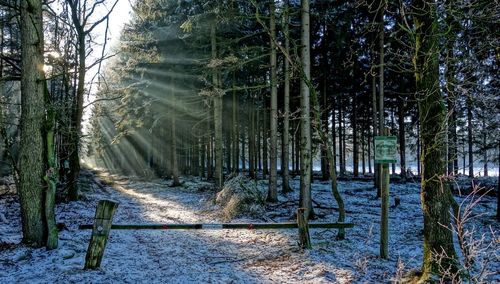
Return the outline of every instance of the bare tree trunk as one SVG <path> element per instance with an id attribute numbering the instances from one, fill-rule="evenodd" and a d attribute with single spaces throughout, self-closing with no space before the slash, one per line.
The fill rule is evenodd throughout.
<path id="1" fill-rule="evenodd" d="M 255 134 L 256 136 L 255 129 L 255 99 L 252 99 L 252 104 L 249 109 L 250 111 L 250 130 L 248 139 L 249 147 L 249 174 L 250 178 L 255 179 L 256 177 L 255 170 L 256 172 L 255 165 L 255 158 L 256 158 L 255 154 L 256 150 L 255 143 Z"/>
<path id="2" fill-rule="evenodd" d="M 276 38 L 275 7 L 274 0 L 270 0 L 270 32 L 271 52 L 270 56 L 271 72 L 270 85 L 271 83 L 271 95 L 270 118 L 270 169 L 269 186 L 267 198 L 267 201 L 272 202 L 278 201 L 277 190 L 277 128 L 278 124 L 277 101 L 277 72 L 276 67 L 277 61 L 276 56 L 276 47 L 275 42 Z"/>
<path id="3" fill-rule="evenodd" d="M 421 141 L 420 136 L 421 138 L 420 131 L 420 124 L 421 123 L 417 122 L 417 175 L 420 176 L 421 174 L 422 168 L 421 170 L 422 165 L 421 160 Z"/>
<path id="4" fill-rule="evenodd" d="M 238 100 L 236 92 L 236 90 L 234 90 L 232 96 L 233 94 L 232 101 L 232 123 L 233 121 L 232 129 L 233 133 L 232 138 L 232 155 L 233 159 L 232 162 L 233 172 L 239 172 L 239 121 L 238 110 L 239 112 L 238 104 Z M 236 82 L 235 81 L 235 72 L 233 72 L 233 89 L 235 89 Z"/>
<path id="5" fill-rule="evenodd" d="M 245 171 L 246 169 L 246 139 L 245 132 L 246 134 L 245 128 L 242 128 L 241 135 L 241 157 L 242 171 Z"/>
<path id="6" fill-rule="evenodd" d="M 488 149 L 487 142 L 487 133 L 486 124 L 486 120 L 483 116 L 482 122 L 483 126 L 482 133 L 483 131 L 482 140 L 483 161 L 484 165 L 484 176 L 488 176 L 488 162 L 487 147 Z"/>
<path id="7" fill-rule="evenodd" d="M 472 98 L 469 96 L 467 99 L 467 125 L 468 153 L 468 168 L 469 172 L 468 174 L 470 178 L 474 178 L 474 172 L 473 167 L 474 163 L 473 158 L 473 128 L 472 121 L 473 117 L 472 110 L 473 105 Z"/>
<path id="8" fill-rule="evenodd" d="M 378 118 L 377 111 L 377 98 L 376 79 L 376 75 L 374 70 L 372 70 L 371 78 L 372 98 L 372 139 L 373 137 L 372 142 L 374 141 L 375 136 L 377 136 L 378 127 L 377 116 Z M 380 170 L 378 165 L 374 163 L 374 185 L 377 190 L 377 197 L 380 197 L 379 184 L 379 170 Z M 375 64 L 375 60 L 373 57 L 372 62 L 372 66 L 376 65 Z M 372 56 L 375 57 L 375 52 L 376 51 L 372 50 Z M 369 155 L 370 163 L 369 165 L 371 165 L 371 159 L 372 159 L 371 155 Z"/>
<path id="9" fill-rule="evenodd" d="M 358 178 L 359 174 L 359 148 L 358 141 L 357 114 L 357 103 L 356 94 L 355 90 L 352 90 L 352 94 L 351 94 L 353 99 L 352 104 L 352 117 L 353 139 L 353 176 Z"/>
<path id="10" fill-rule="evenodd" d="M 400 99 L 399 104 L 399 110 L 398 114 L 399 114 L 398 120 L 399 124 L 399 134 L 400 156 L 400 171 L 401 180 L 406 183 L 406 148 L 405 131 L 405 127 L 404 116 L 406 104 L 402 99 Z"/>
<path id="11" fill-rule="evenodd" d="M 338 128 L 339 136 L 339 143 L 338 141 L 339 147 L 339 175 L 342 176 L 345 174 L 344 158 L 344 152 L 345 148 L 343 146 L 344 137 L 343 132 L 343 128 L 342 121 L 343 123 L 342 112 L 342 101 L 341 94 L 338 94 L 338 124 L 339 130 Z"/>
<path id="12" fill-rule="evenodd" d="M 333 163 L 335 166 L 334 172 L 335 171 L 337 171 L 336 167 L 337 163 L 337 158 L 336 139 L 336 124 L 335 113 L 336 109 L 335 102 L 335 97 L 333 97 L 332 100 L 332 107 L 331 105 L 332 113 L 331 117 L 332 131 L 332 149 Z"/>
<path id="13" fill-rule="evenodd" d="M 445 111 L 443 98 L 439 86 L 439 54 L 438 45 L 439 39 L 436 6 L 425 0 L 414 0 L 412 8 L 416 28 L 415 35 L 415 54 L 413 60 L 415 71 L 419 117 L 421 128 L 423 174 L 422 175 L 421 190 L 422 205 L 424 217 L 424 254 L 421 281 L 428 281 L 432 274 L 440 274 L 449 268 L 452 273 L 457 271 L 456 262 L 456 254 L 454 249 L 452 232 L 448 229 L 451 219 L 450 213 L 451 205 L 454 201 L 448 185 L 442 178 L 445 174 L 446 165 L 444 148 L 445 138 Z M 445 255 L 444 259 L 436 256 Z"/>
<path id="14" fill-rule="evenodd" d="M 288 60 L 284 60 L 284 106 L 283 129 L 283 143 L 282 162 L 281 166 L 283 183 L 282 181 L 282 192 L 286 193 L 292 191 L 292 190 L 289 184 L 289 139 L 290 141 L 289 135 L 290 127 L 289 123 L 290 117 L 290 64 Z M 289 55 L 289 49 L 290 43 L 289 36 L 289 1 L 286 2 L 284 9 L 284 13 L 285 21 L 284 25 L 285 47 L 285 52 Z"/>
<path id="15" fill-rule="evenodd" d="M 498 160 L 499 170 L 497 186 L 497 207 L 496 218 L 499 223 L 500 221 L 500 140 L 498 140 Z"/>
<path id="16" fill-rule="evenodd" d="M 365 135 L 364 126 L 365 126 L 364 124 L 362 125 L 363 129 L 361 132 L 361 152 L 362 170 L 362 175 L 365 176 L 366 174 L 366 169 L 365 152 Z"/>
<path id="17" fill-rule="evenodd" d="M 385 62 L 384 55 L 384 38 L 385 34 L 384 27 L 384 23 L 385 3 L 381 0 L 379 9 L 377 12 L 377 19 L 379 26 L 378 42 L 379 52 L 379 81 L 378 88 L 379 86 L 378 107 L 378 120 L 379 134 L 384 133 L 384 127 L 385 129 L 384 120 L 384 87 L 384 66 Z M 381 196 L 382 171 L 381 165 L 378 165 L 378 178 L 379 182 L 377 190 L 377 198 L 380 198 Z"/>
<path id="18" fill-rule="evenodd" d="M 300 82 L 300 93 L 301 97 L 300 101 L 301 107 L 301 145 L 300 170 L 301 174 L 300 185 L 300 207 L 306 209 L 304 214 L 308 219 L 312 214 L 311 183 L 311 135 L 310 130 L 311 126 L 310 115 L 310 94 L 307 82 L 310 82 L 310 31 L 309 0 L 301 0 L 301 58 L 303 78 Z"/>
<path id="19" fill-rule="evenodd" d="M 255 121 L 256 125 L 255 127 L 256 133 L 256 142 L 255 147 L 256 145 L 255 152 L 255 156 L 256 154 L 255 161 L 256 165 L 255 166 L 256 171 L 262 171 L 262 161 L 261 148 L 262 142 L 261 144 L 262 125 L 260 116 L 261 110 L 257 105 L 255 109 L 256 117 Z"/>
<path id="20" fill-rule="evenodd" d="M 44 107 L 44 100 L 45 82 L 41 67 L 44 63 L 44 45 L 42 21 L 42 1 L 33 1 L 22 0 L 21 5 L 21 62 L 22 66 L 21 79 L 21 109 L 19 161 L 19 195 L 21 207 L 21 215 L 23 238 L 23 243 L 36 247 L 45 246 L 47 239 L 47 224 L 45 216 L 43 175 L 44 166 L 43 151 L 44 153 L 43 128 L 45 112 Z"/>
<path id="21" fill-rule="evenodd" d="M 176 122 L 176 118 L 174 113 L 171 118 L 171 135 L 172 139 L 171 148 L 171 157 L 172 163 L 171 161 L 172 169 L 172 176 L 173 182 L 172 186 L 177 186 L 181 185 L 179 178 L 179 172 L 178 159 L 177 154 L 178 156 L 177 145 L 177 139 Z M 175 105 L 175 97 L 174 99 L 174 107 Z"/>
<path id="22" fill-rule="evenodd" d="M 323 79 L 323 89 L 321 95 L 322 103 L 321 122 L 322 126 L 322 130 L 328 137 L 329 131 L 329 123 L 328 119 L 329 117 L 329 113 L 327 103 L 327 81 L 326 76 Z M 329 165 L 326 150 L 324 147 L 321 150 L 321 162 L 322 180 L 327 180 L 330 178 L 329 169 L 328 170 Z"/>
<path id="23" fill-rule="evenodd" d="M 372 167 L 371 158 L 372 157 L 371 152 L 371 137 L 370 133 L 368 133 L 367 138 L 367 157 L 368 167 L 368 171 L 371 175 L 372 171 Z"/>
<path id="24" fill-rule="evenodd" d="M 219 93 L 220 84 L 217 70 L 213 69 L 212 80 L 213 86 L 216 92 L 213 99 L 214 103 L 214 121 L 215 143 L 215 183 L 217 188 L 222 188 L 223 178 L 222 167 L 223 169 L 223 159 L 222 146 L 223 142 L 222 127 L 222 97 Z M 217 52 L 216 29 L 215 22 L 211 27 L 211 45 L 212 59 L 216 60 L 218 55 Z"/>
<path id="25" fill-rule="evenodd" d="M 266 179 L 267 175 L 269 175 L 268 155 L 269 151 L 268 148 L 269 126 L 268 119 L 269 115 L 267 105 L 267 101 L 265 97 L 265 95 L 263 95 L 263 106 L 264 108 L 262 110 L 263 114 L 262 129 L 262 169 L 263 179 Z"/>

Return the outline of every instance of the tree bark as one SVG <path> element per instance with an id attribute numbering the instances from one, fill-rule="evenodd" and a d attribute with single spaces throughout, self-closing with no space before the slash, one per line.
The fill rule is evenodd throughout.
<path id="1" fill-rule="evenodd" d="M 255 99 L 252 99 L 252 103 L 249 109 L 250 111 L 250 128 L 248 140 L 249 147 L 249 177 L 253 179 L 257 178 L 256 177 L 255 170 L 256 172 L 255 165 L 255 134 L 256 136 L 255 129 Z"/>
<path id="2" fill-rule="evenodd" d="M 497 187 L 497 207 L 496 218 L 499 223 L 500 221 L 500 140 L 498 140 L 498 161 L 499 169 Z"/>
<path id="3" fill-rule="evenodd" d="M 344 152 L 345 148 L 343 146 L 344 137 L 343 132 L 343 128 L 342 121 L 343 123 L 342 112 L 342 100 L 340 92 L 337 96 L 338 98 L 338 128 L 339 135 L 338 139 L 339 149 L 339 175 L 342 176 L 345 174 L 344 158 Z"/>
<path id="4" fill-rule="evenodd" d="M 312 213 L 311 184 L 311 134 L 310 130 L 311 126 L 310 115 L 310 95 L 308 83 L 310 80 L 310 17 L 309 0 L 301 0 L 301 52 L 302 74 L 303 77 L 300 81 L 300 98 L 301 112 L 300 121 L 301 125 L 300 166 L 300 207 L 305 209 L 304 215 L 308 219 Z"/>
<path id="5" fill-rule="evenodd" d="M 43 56 L 44 46 L 42 14 L 42 3 L 38 0 L 22 0 L 21 5 L 21 62 L 22 66 L 21 79 L 21 109 L 19 163 L 19 195 L 21 207 L 21 216 L 23 236 L 23 243 L 36 247 L 40 247 L 46 245 L 47 229 L 47 223 L 45 217 L 43 175 L 44 164 L 43 155 L 44 150 L 43 131 L 43 125 L 45 113 L 44 107 L 44 100 L 45 82 L 43 72 L 44 57 Z"/>
<path id="6" fill-rule="evenodd" d="M 413 15 L 416 27 L 415 36 L 415 53 L 413 59 L 415 73 L 422 147 L 422 164 L 421 199 L 424 217 L 424 254 L 421 281 L 428 281 L 432 274 L 441 274 L 444 269 L 449 269 L 453 272 L 457 271 L 456 262 L 457 257 L 454 249 L 452 232 L 446 227 L 451 223 L 450 211 L 453 200 L 448 184 L 441 178 L 445 176 L 446 165 L 444 147 L 446 129 L 444 100 L 440 91 L 439 82 L 439 36 L 436 7 L 433 3 L 423 0 L 414 0 L 413 5 Z M 438 255 L 447 255 L 439 259 Z"/>
<path id="7" fill-rule="evenodd" d="M 278 201 L 277 190 L 277 128 L 278 124 L 277 101 L 277 72 L 276 67 L 277 63 L 276 46 L 275 42 L 276 40 L 275 8 L 274 0 L 270 0 L 270 43 L 271 52 L 270 56 L 271 72 L 271 76 L 270 80 L 271 88 L 270 125 L 270 169 L 269 186 L 267 198 L 267 201 L 272 202 Z"/>
<path id="8" fill-rule="evenodd" d="M 377 109 L 377 98 L 376 79 L 376 75 L 374 70 L 372 70 L 371 78 L 372 98 L 372 125 L 373 123 L 372 130 L 372 142 L 373 142 L 378 131 L 378 125 L 377 116 L 378 118 Z M 374 163 L 374 186 L 377 190 L 377 197 L 380 197 L 379 184 L 379 167 L 378 165 Z M 375 59 L 373 58 L 372 61 L 372 68 L 375 69 Z M 375 57 L 375 52 L 372 48 L 372 57 L 374 57 Z M 371 162 L 371 155 L 369 155 L 370 157 L 369 158 Z M 369 166 L 372 163 L 370 162 Z"/>
<path id="9" fill-rule="evenodd" d="M 405 128 L 405 124 L 404 120 L 405 116 L 404 114 L 406 110 L 406 108 L 405 110 L 406 105 L 402 98 L 399 101 L 398 117 L 399 127 L 399 134 L 400 156 L 400 176 L 402 181 L 406 183 L 406 147 L 405 132 L 406 134 Z"/>
<path id="10" fill-rule="evenodd" d="M 223 175 L 222 171 L 223 165 L 223 155 L 222 150 L 223 150 L 222 119 L 222 96 L 223 95 L 219 94 L 220 82 L 218 77 L 218 73 L 216 69 L 214 69 L 212 75 L 212 81 L 214 89 L 216 94 L 215 94 L 213 99 L 214 103 L 214 121 L 215 143 L 215 183 L 217 188 L 221 189 L 223 182 Z M 217 52 L 216 29 L 216 25 L 214 22 L 211 27 L 211 54 L 213 60 L 217 59 L 218 54 Z"/>
<path id="11" fill-rule="evenodd" d="M 469 96 L 467 99 L 467 130 L 468 152 L 468 174 L 470 178 L 474 178 L 474 171 L 473 166 L 474 168 L 473 153 L 473 127 L 472 123 L 473 115 L 472 111 L 473 103 L 472 98 Z"/>
<path id="12" fill-rule="evenodd" d="M 281 166 L 283 183 L 282 181 L 282 192 L 286 193 L 292 191 L 292 190 L 289 184 L 289 160 L 290 156 L 289 151 L 289 142 L 290 138 L 289 135 L 290 127 L 289 123 L 290 117 L 290 65 L 289 61 L 285 59 L 284 62 L 284 106 L 283 129 L 283 143 L 282 162 Z M 285 47 L 285 51 L 288 55 L 290 48 L 289 29 L 289 1 L 286 1 L 284 9 L 284 14 L 285 20 L 284 27 Z"/>
<path id="13" fill-rule="evenodd" d="M 232 119 L 233 123 L 232 128 L 233 133 L 232 138 L 232 153 L 233 160 L 232 162 L 233 172 L 239 172 L 239 117 L 238 113 L 239 109 L 238 104 L 239 102 L 235 88 L 236 83 L 235 74 L 233 71 L 233 90 L 234 88 L 232 99 Z"/>
<path id="14" fill-rule="evenodd" d="M 172 139 L 171 148 L 171 158 L 172 176 L 173 182 L 172 186 L 177 186 L 181 185 L 179 178 L 178 154 L 177 147 L 177 141 L 176 120 L 175 115 L 172 115 L 171 120 L 171 135 Z"/>
<path id="15" fill-rule="evenodd" d="M 352 106 L 352 118 L 353 140 L 353 176 L 358 178 L 359 174 L 359 151 L 358 138 L 357 117 L 357 103 L 356 94 L 355 90 L 352 90 L 352 99 L 353 97 Z"/>
<path id="16" fill-rule="evenodd" d="M 378 88 L 379 86 L 378 103 L 378 125 L 380 134 L 384 133 L 385 124 L 384 123 L 384 112 L 385 114 L 384 105 L 384 66 L 385 62 L 384 55 L 384 44 L 385 28 L 384 24 L 385 2 L 386 1 L 382 0 L 380 2 L 379 10 L 377 12 L 377 20 L 379 25 L 378 29 L 378 36 L 379 58 L 379 81 Z M 382 169 L 381 164 L 377 165 L 378 169 L 378 179 L 377 198 L 381 198 L 381 193 L 382 173 Z"/>

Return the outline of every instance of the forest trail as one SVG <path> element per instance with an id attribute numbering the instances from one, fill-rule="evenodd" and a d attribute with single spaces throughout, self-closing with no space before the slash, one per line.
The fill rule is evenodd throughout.
<path id="1" fill-rule="evenodd" d="M 0 283 L 347 283 L 386 282 L 411 269 L 418 268 L 422 257 L 421 213 L 419 198 L 419 184 L 391 184 L 391 196 L 398 195 L 402 204 L 390 210 L 390 260 L 381 260 L 378 256 L 379 200 L 375 199 L 371 182 L 339 181 L 339 188 L 345 197 L 348 214 L 347 222 L 353 222 L 355 227 L 347 230 L 347 240 L 335 241 L 336 230 L 312 229 L 311 234 L 313 250 L 303 251 L 297 247 L 297 230 L 112 230 L 101 267 L 95 271 L 82 270 L 91 230 L 79 230 L 78 225 L 92 223 L 97 202 L 102 199 L 111 199 L 119 202 L 113 222 L 119 224 L 188 223 L 223 223 L 221 209 L 213 203 L 214 192 L 206 189 L 212 184 L 193 177 L 184 177 L 182 187 L 170 187 L 171 182 L 159 179 L 148 182 L 136 180 L 129 177 L 108 177 L 110 186 L 95 181 L 85 193 L 85 198 L 77 202 L 62 203 L 57 206 L 57 221 L 66 224 L 67 228 L 60 232 L 60 244 L 58 250 L 33 249 L 17 244 L 21 240 L 19 206 L 15 197 L 0 199 L 0 210 L 6 214 L 9 224 L 0 223 Z M 257 218 L 245 217 L 236 219 L 231 222 L 276 222 L 293 221 L 299 193 L 295 191 L 285 196 L 280 194 L 278 203 L 268 205 L 267 212 Z M 319 222 L 336 221 L 337 215 L 328 182 L 315 182 L 312 189 L 316 207 Z M 493 197 L 485 197 L 477 209 L 486 212 L 493 212 L 495 201 Z M 257 181 L 256 186 L 267 188 L 267 180 Z M 299 178 L 290 180 L 292 187 L 298 189 Z M 487 230 L 489 224 L 481 223 L 479 227 Z M 492 269 L 500 270 L 498 264 Z"/>
<path id="2" fill-rule="evenodd" d="M 299 282 L 309 281 L 329 283 L 333 282 L 344 283 L 352 279 L 347 271 L 339 269 L 339 278 L 320 263 L 314 263 L 307 259 L 307 254 L 298 249 L 295 230 L 155 230 L 120 231 L 116 230 L 111 233 L 110 240 L 102 266 L 104 270 L 122 267 L 123 259 L 135 262 L 139 269 L 136 274 L 124 271 L 123 279 L 137 276 L 132 281 L 143 279 L 153 282 L 216 282 L 228 283 Z M 170 188 L 167 182 L 119 182 L 113 186 L 116 191 L 111 191 L 110 198 L 120 203 L 113 223 L 216 223 L 221 222 L 215 210 L 210 210 L 213 193 L 207 192 L 200 192 L 198 188 L 207 184 L 185 180 L 182 187 Z"/>

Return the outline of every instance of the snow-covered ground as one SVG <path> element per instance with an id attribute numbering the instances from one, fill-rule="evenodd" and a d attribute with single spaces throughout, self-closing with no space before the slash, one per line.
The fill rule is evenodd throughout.
<path id="1" fill-rule="evenodd" d="M 0 213 L 6 218 L 0 218 L 0 283 L 276 283 L 379 283 L 397 280 L 398 276 L 412 269 L 418 269 L 422 260 L 422 217 L 419 199 L 419 184 L 391 184 L 391 204 L 395 195 L 401 198 L 401 205 L 390 209 L 390 260 L 379 259 L 379 236 L 380 202 L 376 197 L 370 182 L 339 182 L 348 212 L 347 221 L 355 223 L 355 227 L 347 230 L 347 240 L 335 241 L 336 229 L 312 229 L 311 234 L 313 250 L 303 251 L 297 247 L 297 230 L 116 230 L 111 232 L 101 268 L 95 271 L 82 270 L 91 230 L 79 230 L 78 225 L 92 222 L 97 201 L 101 199 L 112 199 L 120 202 L 113 223 L 220 223 L 220 208 L 213 203 L 214 193 L 205 189 L 211 185 L 196 178 L 183 178 L 184 186 L 175 188 L 168 187 L 170 182 L 159 180 L 146 182 L 123 178 L 103 190 L 94 185 L 81 201 L 57 205 L 57 221 L 65 224 L 68 228 L 60 232 L 60 245 L 57 250 L 33 249 L 19 244 L 21 238 L 18 200 L 13 195 L 0 196 Z M 232 222 L 270 222 L 293 221 L 298 199 L 298 178 L 291 182 L 296 192 L 286 195 L 279 195 L 280 203 L 269 205 L 266 214 L 257 218 L 245 217 Z M 336 206 L 331 195 L 329 183 L 314 182 L 313 187 L 313 197 L 319 219 L 314 222 L 336 221 L 337 215 Z M 496 204 L 494 197 L 484 197 L 475 208 L 477 214 L 484 212 L 484 216 L 473 220 L 477 231 L 489 235 L 490 227 L 498 235 L 500 226 L 493 219 Z M 488 281 L 500 283 L 500 262 L 498 258 L 488 267 L 492 273 Z M 499 255 L 498 245 L 489 252 Z M 259 181 L 258 186 L 266 187 L 267 181 Z"/>

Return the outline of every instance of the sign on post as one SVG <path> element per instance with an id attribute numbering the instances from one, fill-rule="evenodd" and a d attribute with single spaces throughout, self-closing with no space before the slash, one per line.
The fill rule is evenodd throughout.
<path id="1" fill-rule="evenodd" d="M 386 163 L 397 163 L 397 153 L 398 155 L 397 146 L 397 136 L 375 136 L 375 163 L 383 164 Z"/>

